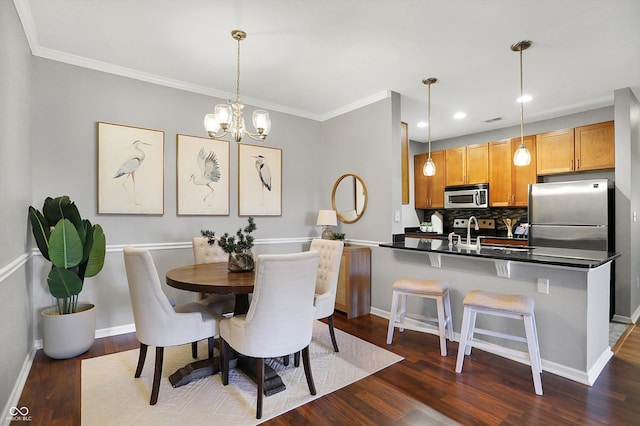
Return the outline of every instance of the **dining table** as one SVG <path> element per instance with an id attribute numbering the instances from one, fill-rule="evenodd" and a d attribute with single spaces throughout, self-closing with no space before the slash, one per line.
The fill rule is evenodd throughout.
<path id="1" fill-rule="evenodd" d="M 182 290 L 198 293 L 235 294 L 235 300 L 233 316 L 243 315 L 247 313 L 249 306 L 249 296 L 253 291 L 255 280 L 255 271 L 237 272 L 229 272 L 227 262 L 214 262 L 188 265 L 169 270 L 166 274 L 166 282 L 168 286 Z M 212 363 L 210 359 L 191 362 L 170 375 L 169 379 L 173 387 L 178 387 L 186 384 L 193 380 L 218 373 L 221 365 L 218 359 Z M 265 365 L 264 376 L 264 395 L 268 396 L 283 391 L 286 387 L 277 373 L 269 365 Z M 257 366 L 254 358 L 237 355 L 236 362 L 236 368 L 242 369 L 252 380 L 257 381 Z"/>

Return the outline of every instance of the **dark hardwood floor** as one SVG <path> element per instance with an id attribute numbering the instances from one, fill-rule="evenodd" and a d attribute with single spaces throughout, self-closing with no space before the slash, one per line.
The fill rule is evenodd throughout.
<path id="1" fill-rule="evenodd" d="M 385 343 L 387 320 L 371 315 L 349 320 L 342 313 L 335 313 L 335 324 L 337 328 L 401 355 L 405 360 L 353 384 L 286 413 L 265 423 L 269 425 L 313 424 L 318 425 L 426 425 L 425 408 L 430 407 L 463 424 L 476 425 L 640 425 L 640 329 L 636 327 L 624 336 L 624 343 L 614 346 L 614 355 L 593 387 L 589 387 L 546 372 L 542 374 L 544 396 L 535 396 L 529 367 L 476 349 L 465 363 L 462 375 L 454 372 L 457 343 L 448 342 L 448 357 L 440 357 L 438 338 L 433 335 L 409 331 L 395 334 L 392 346 Z M 138 343 L 133 333 L 96 340 L 89 352 L 72 360 L 51 360 L 38 351 L 18 405 L 29 407 L 33 425 L 80 425 L 80 379 L 81 359 L 137 348 Z M 167 419 L 167 424 L 178 424 L 181 419 Z M 109 424 L 108 419 L 103 419 L 103 424 Z"/>

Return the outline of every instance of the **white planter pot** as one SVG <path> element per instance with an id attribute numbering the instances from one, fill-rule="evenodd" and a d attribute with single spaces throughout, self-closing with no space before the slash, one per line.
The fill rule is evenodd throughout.
<path id="1" fill-rule="evenodd" d="M 43 324 L 43 350 L 45 354 L 51 358 L 58 359 L 63 359 L 72 358 L 85 352 L 91 347 L 95 339 L 96 310 L 94 304 L 78 304 L 78 309 L 76 313 L 63 315 L 58 315 L 56 307 L 46 309 L 41 313 Z"/>

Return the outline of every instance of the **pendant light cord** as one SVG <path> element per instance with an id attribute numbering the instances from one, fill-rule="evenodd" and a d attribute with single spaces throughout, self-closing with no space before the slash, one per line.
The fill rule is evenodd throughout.
<path id="1" fill-rule="evenodd" d="M 524 103 L 523 74 L 523 50 L 521 46 L 519 50 L 520 56 L 520 90 L 521 95 L 520 98 L 520 119 L 521 141 L 521 145 L 525 144 L 524 143 L 524 115 L 523 111 L 524 107 Z"/>

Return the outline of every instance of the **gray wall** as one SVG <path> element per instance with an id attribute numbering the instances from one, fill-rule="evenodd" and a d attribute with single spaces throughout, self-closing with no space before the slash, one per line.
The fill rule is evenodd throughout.
<path id="1" fill-rule="evenodd" d="M 0 198 L 2 202 L 0 209 L 0 226 L 2 237 L 0 248 L 0 298 L 2 305 L 0 312 L 0 411 L 7 404 L 33 341 L 30 319 L 31 303 L 28 284 L 30 280 L 26 260 L 28 230 L 26 210 L 31 198 L 30 130 L 31 126 L 30 113 L 32 57 L 12 1 L 0 1 Z"/>
<path id="2" fill-rule="evenodd" d="M 632 261 L 640 255 L 640 230 L 638 226 L 638 222 L 633 219 L 634 213 L 640 213 L 640 171 L 637 166 L 640 162 L 640 104 L 630 88 L 615 90 L 615 110 L 616 168 L 615 172 L 616 190 L 616 250 L 623 255 L 616 261 L 616 314 L 621 319 L 637 317 L 640 306 L 640 266 L 637 261 Z"/>

